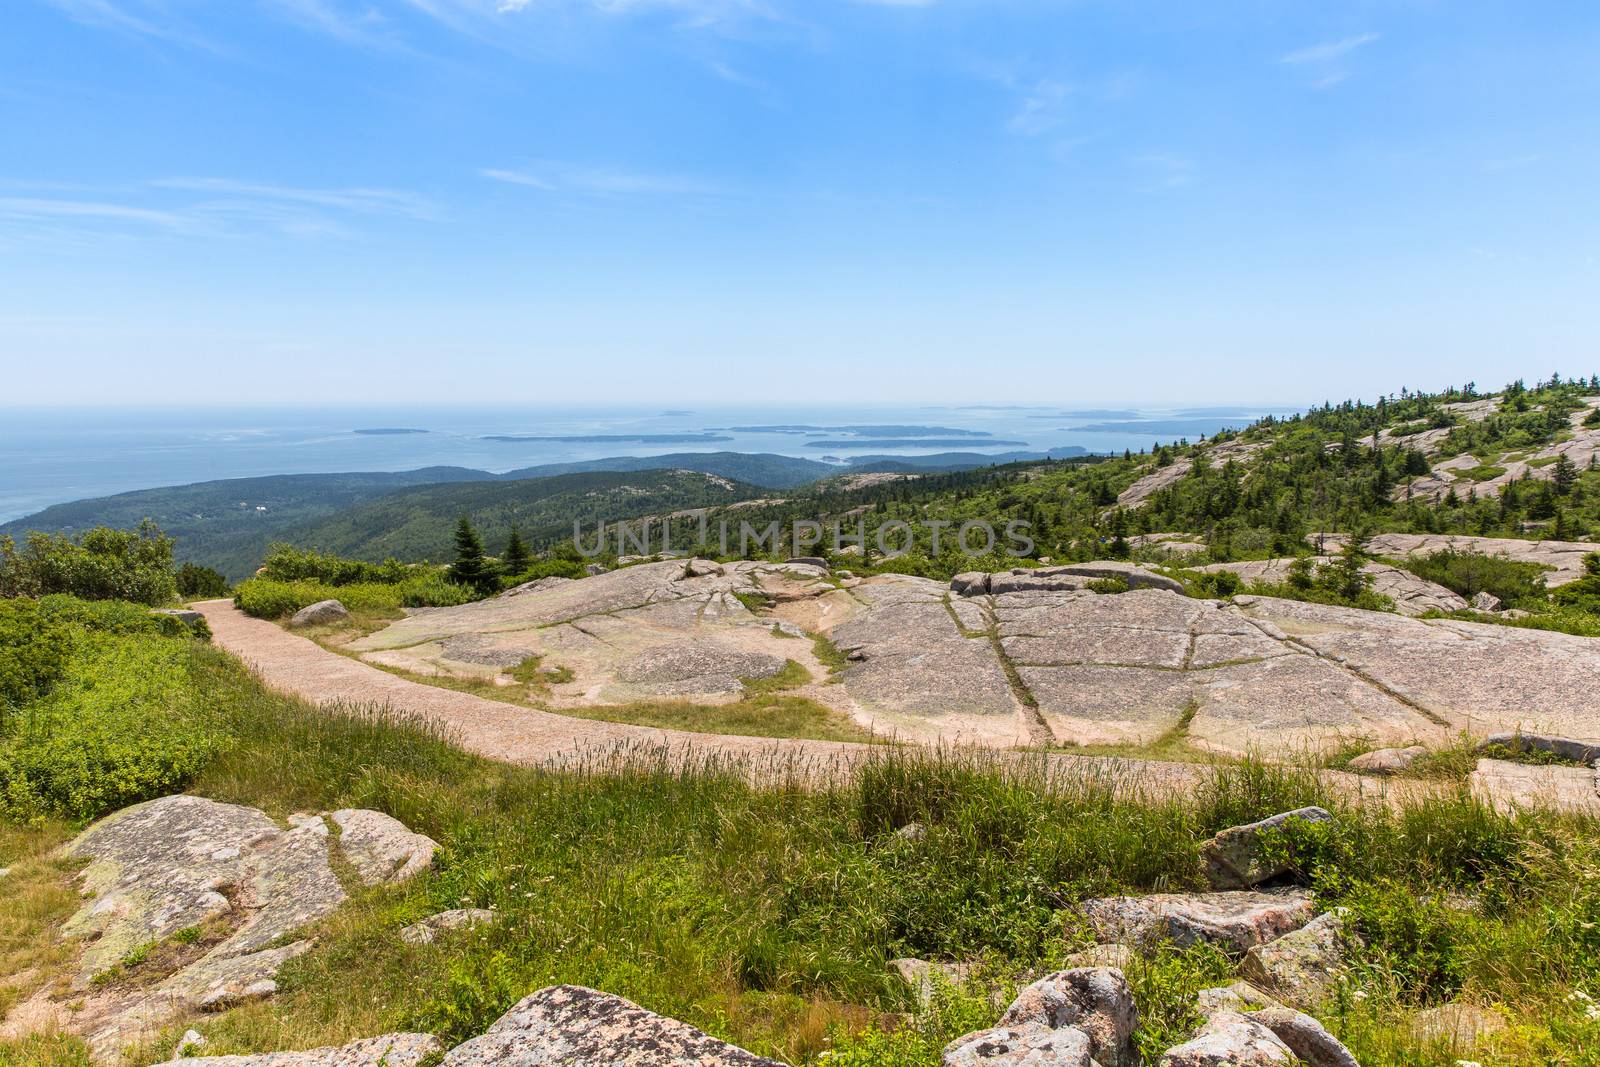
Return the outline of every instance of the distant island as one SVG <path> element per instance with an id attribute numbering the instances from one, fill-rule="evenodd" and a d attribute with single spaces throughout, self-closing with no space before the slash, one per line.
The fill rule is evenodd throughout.
<path id="1" fill-rule="evenodd" d="M 432 431 L 416 428 L 379 427 L 377 428 L 359 428 L 352 431 L 355 435 L 396 435 L 425 434 Z"/>
<path id="2" fill-rule="evenodd" d="M 970 436 L 958 438 L 936 438 L 906 437 L 834 439 L 806 441 L 805 448 L 856 448 L 861 447 L 886 448 L 953 447 L 977 445 L 988 446 L 1027 446 L 1027 441 L 996 439 L 985 436 L 979 439 Z"/>
<path id="3" fill-rule="evenodd" d="M 661 412 L 661 417 L 683 417 L 692 416 L 695 412 L 686 410 L 668 410 Z"/>
<path id="4" fill-rule="evenodd" d="M 527 442 L 604 443 L 614 442 L 657 444 L 715 442 L 732 441 L 732 437 L 711 433 L 678 433 L 674 434 L 605 434 L 583 435 L 536 435 L 522 434 L 484 435 L 481 440 L 512 443 Z"/>
<path id="5" fill-rule="evenodd" d="M 991 432 L 938 426 L 900 425 L 835 425 L 829 426 L 802 424 L 770 424 L 762 425 L 733 426 L 727 428 L 730 432 L 795 434 L 834 433 L 845 433 L 882 438 L 924 437 L 930 435 L 959 436 L 965 438 L 988 438 Z"/>

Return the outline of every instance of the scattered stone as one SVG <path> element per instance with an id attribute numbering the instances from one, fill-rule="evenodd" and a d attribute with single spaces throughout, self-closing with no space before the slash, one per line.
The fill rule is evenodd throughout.
<path id="1" fill-rule="evenodd" d="M 986 595 L 990 589 L 990 574 L 985 572 L 974 572 L 957 573 L 951 580 L 950 589 L 957 594 L 963 596 L 973 596 Z"/>
<path id="2" fill-rule="evenodd" d="M 1106 967 L 1067 970 L 1045 976 L 1024 988 L 999 1020 L 998 1027 L 1016 1031 L 1037 1027 L 1056 1031 L 1071 1026 L 1090 1036 L 1092 1057 L 1103 1067 L 1116 1067 L 1133 1061 L 1132 1035 L 1137 1026 L 1138 1014 L 1131 992 L 1121 970 Z"/>
<path id="3" fill-rule="evenodd" d="M 443 1049 L 439 1040 L 431 1035 L 416 1033 L 398 1033 L 359 1040 L 343 1046 L 318 1048 L 304 1051 L 278 1052 L 255 1055 L 231 1055 L 185 1059 L 185 1067 L 416 1067 Z"/>
<path id="4" fill-rule="evenodd" d="M 1479 751 L 1494 748 L 1504 748 L 1516 751 L 1538 751 L 1580 764 L 1593 764 L 1600 759 L 1600 743 L 1535 733 L 1507 731 L 1492 734 L 1479 744 Z"/>
<path id="5" fill-rule="evenodd" d="M 1207 878 L 1213 888 L 1221 890 L 1245 889 L 1285 873 L 1290 869 L 1286 858 L 1273 855 L 1270 843 L 1279 836 L 1284 827 L 1293 821 L 1308 822 L 1331 822 L 1332 814 L 1319 807 L 1306 807 L 1272 816 L 1254 823 L 1224 829 L 1200 848 Z"/>
<path id="6" fill-rule="evenodd" d="M 923 824 L 919 822 L 911 822 L 894 831 L 894 836 L 902 840 L 915 843 L 925 840 L 927 832 Z"/>
<path id="7" fill-rule="evenodd" d="M 367 885 L 404 881 L 431 868 L 437 843 L 427 836 L 408 830 L 402 823 L 381 812 L 359 809 L 343 809 L 332 814 L 331 818 L 340 828 L 339 849 L 355 868 L 362 882 Z"/>
<path id="8" fill-rule="evenodd" d="M 206 1046 L 208 1042 L 206 1038 L 196 1030 L 191 1029 L 186 1031 L 180 1039 L 174 1051 L 173 1059 L 176 1060 L 191 1056 Z"/>
<path id="9" fill-rule="evenodd" d="M 1268 943 L 1251 948 L 1242 962 L 1240 971 L 1245 977 L 1301 1006 L 1315 1006 L 1327 998 L 1341 970 L 1347 936 L 1342 918 L 1337 910 L 1319 916 L 1303 927 Z"/>
<path id="10" fill-rule="evenodd" d="M 999 1026 L 960 1037 L 946 1047 L 941 1058 L 941 1067 L 1100 1067 L 1091 1057 L 1091 1039 L 1083 1031 L 1070 1027 L 1054 1030 L 1038 1027 L 1011 1028 Z"/>
<path id="11" fill-rule="evenodd" d="M 312 604 L 297 611 L 291 618 L 289 624 L 293 628 L 337 623 L 350 619 L 350 612 L 339 600 L 329 599 Z"/>
<path id="12" fill-rule="evenodd" d="M 828 561 L 822 557 L 810 556 L 802 556 L 800 557 L 791 557 L 785 561 L 786 565 L 802 565 L 818 567 L 827 570 L 829 566 Z"/>
<path id="13" fill-rule="evenodd" d="M 1268 1028 L 1302 1061 L 1310 1067 L 1360 1067 L 1359 1063 L 1346 1047 L 1313 1017 L 1287 1008 L 1277 1007 L 1251 1012 L 1246 1018 Z"/>
<path id="14" fill-rule="evenodd" d="M 1491 1009 L 1463 1002 L 1452 1002 L 1419 1011 L 1412 1019 L 1412 1033 L 1419 1041 L 1443 1043 L 1456 1052 L 1469 1052 L 1484 1038 L 1500 1033 L 1507 1028 L 1507 1023 L 1501 1015 Z"/>
<path id="15" fill-rule="evenodd" d="M 622 998 L 583 987 L 564 985 L 545 988 L 523 999 L 479 1037 L 456 1047 L 444 1057 L 440 1067 L 535 1067 L 541 1065 L 568 1067 L 784 1067 L 777 1061 L 761 1057 L 717 1039 L 682 1022 L 651 1013 Z"/>
<path id="16" fill-rule="evenodd" d="M 1470 605 L 1475 610 L 1486 612 L 1499 612 L 1504 606 L 1501 599 L 1485 591 L 1480 591 L 1471 598 Z"/>
<path id="17" fill-rule="evenodd" d="M 190 609 L 154 609 L 151 614 L 170 617 L 187 626 L 193 627 L 204 621 L 203 613 Z"/>
<path id="18" fill-rule="evenodd" d="M 1096 936 L 1106 941 L 1145 943 L 1165 938 L 1182 948 L 1204 941 L 1238 954 L 1304 926 L 1315 914 L 1309 895 L 1299 891 L 1267 893 L 1234 891 L 1203 894 L 1158 894 L 1142 897 L 1097 898 L 1085 901 L 1082 907 Z"/>
<path id="19" fill-rule="evenodd" d="M 1243 1014 L 1256 1010 L 1281 1006 L 1279 1002 L 1247 981 L 1240 980 L 1225 986 L 1202 989 L 1196 995 L 1196 1007 L 1203 1017 L 1209 1018 L 1220 1012 L 1227 1011 Z"/>
<path id="20" fill-rule="evenodd" d="M 1129 946 L 1116 943 L 1095 945 L 1071 954 L 1064 960 L 1069 968 L 1107 967 L 1126 972 L 1137 958 L 1136 952 Z"/>
<path id="21" fill-rule="evenodd" d="M 430 944 L 442 933 L 459 929 L 469 929 L 493 922 L 496 914 L 491 910 L 475 908 L 464 908 L 444 911 L 425 918 L 402 929 L 399 936 L 406 943 L 416 945 Z"/>
<path id="22" fill-rule="evenodd" d="M 1159 1067 L 1272 1067 L 1280 1064 L 1287 1065 L 1295 1063 L 1294 1053 L 1266 1026 L 1236 1013 L 1224 1011 L 1212 1017 L 1192 1040 L 1168 1050 L 1159 1061 Z"/>
<path id="23" fill-rule="evenodd" d="M 1353 758 L 1347 768 L 1355 772 L 1383 775 L 1402 773 L 1410 769 L 1419 758 L 1427 755 L 1429 751 L 1427 747 L 1418 745 L 1401 748 L 1387 748 L 1374 750 Z"/>

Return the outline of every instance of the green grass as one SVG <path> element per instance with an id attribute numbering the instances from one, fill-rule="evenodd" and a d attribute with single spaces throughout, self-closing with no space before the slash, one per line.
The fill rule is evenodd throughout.
<path id="1" fill-rule="evenodd" d="M 808 698 L 785 693 L 766 693 L 749 696 L 728 704 L 715 705 L 673 700 L 640 701 L 627 704 L 548 709 L 554 713 L 594 720 L 624 723 L 658 728 L 753 737 L 794 738 L 835 741 L 869 741 L 874 736 L 841 713 Z"/>
<path id="2" fill-rule="evenodd" d="M 448 606 L 466 603 L 475 598 L 473 593 L 449 582 L 438 571 L 426 571 L 398 582 L 360 582 L 336 585 L 314 580 L 281 581 L 268 578 L 252 578 L 240 583 L 235 590 L 234 603 L 241 611 L 256 617 L 276 620 L 283 619 L 311 604 L 330 599 L 339 601 L 354 614 L 364 614 L 392 619 L 400 617 L 405 607 Z"/>
<path id="3" fill-rule="evenodd" d="M 1493 1067 L 1600 1064 L 1600 1028 L 1579 996 L 1600 985 L 1600 835 L 1594 821 L 1545 814 L 1505 817 L 1448 788 L 1398 807 L 1352 807 L 1306 771 L 1251 762 L 1215 766 L 1193 797 L 1150 798 L 1106 771 L 1066 770 L 1040 756 L 964 755 L 883 745 L 861 766 L 823 776 L 802 759 L 755 769 L 728 762 L 680 763 L 646 747 L 561 770 L 509 766 L 467 754 L 434 729 L 364 708 L 317 709 L 261 689 L 238 663 L 185 639 L 166 639 L 192 661 L 178 676 L 204 695 L 225 739 L 182 784 L 198 793 L 274 814 L 352 806 L 382 809 L 441 842 L 436 871 L 406 885 L 365 890 L 312 930 L 316 947 L 283 970 L 279 997 L 203 1020 L 210 1054 L 304 1048 L 402 1029 L 426 1029 L 454 1042 L 477 1034 L 520 997 L 552 983 L 575 982 L 614 992 L 759 1052 L 799 1062 L 932 1064 L 945 1041 L 996 1017 L 984 997 L 952 997 L 922 1013 L 884 969 L 891 957 L 981 961 L 1000 989 L 1061 962 L 1088 939 L 1078 906 L 1087 896 L 1200 888 L 1197 845 L 1219 828 L 1313 802 L 1334 810 L 1337 820 L 1287 832 L 1281 846 L 1323 906 L 1344 906 L 1364 943 L 1337 998 L 1317 1011 L 1367 1067 L 1451 1067 L 1458 1055 L 1417 1045 L 1406 1026 L 1417 1008 L 1458 998 L 1499 1006 L 1514 1026 L 1471 1057 Z M 55 927 L 77 904 L 70 868 L 50 852 L 72 827 L 49 821 L 0 829 L 0 864 L 14 867 L 0 901 L 0 967 L 47 981 L 67 964 Z M 1194 990 L 1232 978 L 1236 962 L 1208 950 L 1158 950 L 1129 969 L 1144 1020 L 1137 1040 L 1147 1059 L 1188 1034 Z M 420 947 L 399 942 L 398 928 L 440 909 L 492 906 L 497 922 Z M 0 1044 L 0 1063 L 82 1064 L 81 1044 L 56 1040 Z M 201 945 L 184 937 L 149 952 L 140 975 L 168 953 Z M 798 698 L 770 692 L 747 699 L 752 714 Z M 170 1033 L 136 1063 L 167 1058 L 178 1034 Z M 925 828 L 917 840 L 895 832 L 913 821 Z"/>

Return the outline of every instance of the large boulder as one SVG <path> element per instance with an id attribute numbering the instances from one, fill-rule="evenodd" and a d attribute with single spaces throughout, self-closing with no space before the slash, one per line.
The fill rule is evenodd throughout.
<path id="1" fill-rule="evenodd" d="M 1053 1030 L 1074 1027 L 1090 1036 L 1092 1057 L 1103 1067 L 1118 1067 L 1133 1060 L 1132 1035 L 1137 1026 L 1138 1014 L 1131 991 L 1121 971 L 1110 967 L 1093 967 L 1061 971 L 1042 978 L 1023 988 L 997 1024 L 1012 1031 L 1036 1026 Z"/>
<path id="2" fill-rule="evenodd" d="M 1321 915 L 1303 927 L 1268 943 L 1250 948 L 1241 964 L 1240 971 L 1248 979 L 1301 1006 L 1314 1006 L 1328 997 L 1338 979 L 1342 968 L 1346 941 L 1355 935 L 1345 933 L 1342 917 L 1337 910 Z"/>
<path id="3" fill-rule="evenodd" d="M 1192 1040 L 1170 1049 L 1159 1059 L 1159 1067 L 1271 1067 L 1294 1064 L 1296 1056 L 1267 1026 L 1232 1012 L 1221 1012 L 1211 1018 Z"/>
<path id="4" fill-rule="evenodd" d="M 1143 943 L 1166 939 L 1183 948 L 1206 941 L 1238 955 L 1305 925 L 1315 915 L 1310 895 L 1297 891 L 1267 893 L 1234 891 L 1202 894 L 1157 894 L 1141 897 L 1096 898 L 1084 901 L 1083 908 L 1092 930 L 1100 940 Z"/>
<path id="5" fill-rule="evenodd" d="M 1201 847 L 1201 857 L 1208 881 L 1215 890 L 1247 889 L 1285 873 L 1290 869 L 1289 857 L 1281 846 L 1285 830 L 1295 823 L 1327 822 L 1332 820 L 1331 814 L 1320 807 L 1309 806 L 1274 815 L 1259 821 L 1222 830 Z"/>
<path id="6" fill-rule="evenodd" d="M 584 987 L 565 985 L 545 988 L 523 999 L 479 1037 L 456 1047 L 444 1057 L 440 1067 L 784 1067 L 777 1061 L 758 1056 L 720 1040 L 682 1022 L 654 1014 L 625 999 Z"/>
<path id="7" fill-rule="evenodd" d="M 351 618 L 348 610 L 338 599 L 328 599 L 311 604 L 294 613 L 289 622 L 290 626 L 296 628 L 342 622 Z"/>
<path id="8" fill-rule="evenodd" d="M 397 1033 L 358 1040 L 342 1046 L 251 1055 L 231 1055 L 204 1057 L 185 1057 L 150 1067 L 168 1067 L 175 1061 L 186 1067 L 418 1067 L 443 1048 L 437 1037 L 419 1033 Z"/>
<path id="9" fill-rule="evenodd" d="M 427 836 L 409 830 L 397 820 L 381 812 L 362 809 L 343 809 L 332 814 L 331 818 L 340 828 L 339 846 L 342 853 L 351 863 L 363 883 L 367 885 L 404 881 L 431 867 L 437 843 Z"/>
<path id="10" fill-rule="evenodd" d="M 1101 1067 L 1091 1056 L 1091 1039 L 1083 1031 L 1070 1027 L 1054 1030 L 1036 1026 L 1017 1028 L 999 1026 L 959 1037 L 944 1049 L 940 1067 Z"/>
<path id="11" fill-rule="evenodd" d="M 1315 1018 L 1288 1008 L 1276 1007 L 1251 1012 L 1247 1016 L 1250 1020 L 1266 1027 L 1302 1061 L 1310 1067 L 1361 1067 L 1354 1055 Z"/>
<path id="12" fill-rule="evenodd" d="M 1195 998 L 1196 1008 L 1203 1017 L 1208 1018 L 1225 1011 L 1243 1014 L 1262 1009 L 1282 1006 L 1277 1000 L 1247 981 L 1239 980 L 1224 986 L 1204 988 L 1197 992 Z"/>

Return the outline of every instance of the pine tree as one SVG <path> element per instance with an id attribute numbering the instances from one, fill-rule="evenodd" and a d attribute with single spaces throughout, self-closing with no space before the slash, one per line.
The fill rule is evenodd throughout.
<path id="1" fill-rule="evenodd" d="M 508 576 L 520 575 L 529 568 L 531 560 L 529 551 L 517 527 L 514 523 L 510 529 L 507 543 L 502 558 L 502 568 Z"/>
<path id="2" fill-rule="evenodd" d="M 481 540 L 467 517 L 463 515 L 459 519 L 454 538 L 456 550 L 456 559 L 447 572 L 451 581 L 480 592 L 486 591 L 493 583 L 493 577 L 489 572 Z"/>
<path id="3" fill-rule="evenodd" d="M 1578 474 L 1576 466 L 1566 453 L 1561 453 L 1553 466 L 1552 479 L 1556 493 L 1561 496 L 1568 495 L 1576 482 Z"/>

